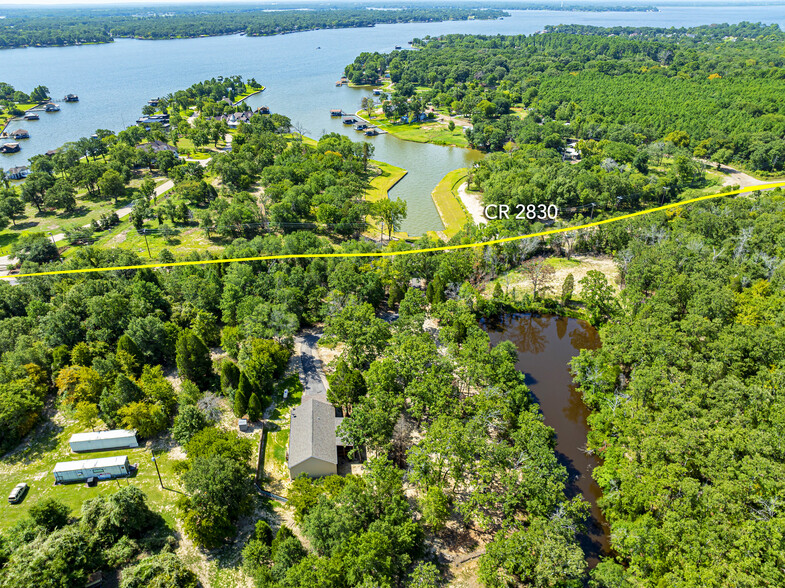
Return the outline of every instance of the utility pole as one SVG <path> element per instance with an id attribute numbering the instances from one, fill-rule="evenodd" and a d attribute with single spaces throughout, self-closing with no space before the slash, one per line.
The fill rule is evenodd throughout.
<path id="1" fill-rule="evenodd" d="M 152 258 L 146 233 L 146 229 L 141 230 L 145 240 L 145 241 L 148 252 L 148 254 L 149 258 Z"/>
<path id="2" fill-rule="evenodd" d="M 383 244 L 384 225 L 384 221 L 380 221 L 380 243 Z"/>
<path id="3" fill-rule="evenodd" d="M 165 489 L 162 480 L 159 468 L 157 464 L 156 456 L 152 456 L 152 460 L 155 466 L 159 480 L 162 489 Z"/>

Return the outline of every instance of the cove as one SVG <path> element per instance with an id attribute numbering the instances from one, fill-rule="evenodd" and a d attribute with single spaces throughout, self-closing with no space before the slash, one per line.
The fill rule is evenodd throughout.
<path id="1" fill-rule="evenodd" d="M 116 132 L 134 123 L 147 101 L 212 77 L 240 74 L 247 79 L 254 77 L 268 89 L 247 101 L 252 108 L 267 104 L 273 111 L 287 116 L 314 139 L 326 132 L 337 132 L 361 141 L 364 137 L 329 116 L 329 109 L 338 108 L 351 112 L 358 110 L 363 91 L 334 87 L 345 66 L 363 51 L 388 52 L 414 38 L 454 33 L 495 35 L 500 34 L 532 34 L 554 24 L 573 23 L 602 26 L 690 26 L 720 22 L 761 21 L 767 23 L 785 23 L 785 6 L 715 6 L 708 10 L 702 6 L 664 6 L 657 12 L 511 11 L 511 16 L 497 21 L 476 20 L 382 25 L 352 29 L 331 29 L 265 37 L 232 36 L 154 41 L 119 39 L 112 44 L 1 50 L 3 68 L 0 79 L 27 93 L 40 84 L 47 86 L 56 102 L 61 103 L 61 112 L 41 116 L 41 120 L 12 125 L 9 129 L 24 128 L 31 133 L 19 153 L 0 156 L 0 166 L 6 169 L 27 164 L 28 158 L 106 128 Z M 483 155 L 467 149 L 406 142 L 385 134 L 370 139 L 376 150 L 374 158 L 408 170 L 408 174 L 391 192 L 392 197 L 405 199 L 409 214 L 401 229 L 415 235 L 444 228 L 429 194 L 440 180 L 451 170 L 469 166 Z M 69 93 L 79 94 L 80 102 L 64 104 L 60 98 Z"/>
<path id="2" fill-rule="evenodd" d="M 591 476 L 592 469 L 601 463 L 597 458 L 582 451 L 587 441 L 588 428 L 587 419 L 589 412 L 573 382 L 567 363 L 583 349 L 596 349 L 600 347 L 600 338 L 596 329 L 584 320 L 548 315 L 508 314 L 498 323 L 486 323 L 485 327 L 494 346 L 504 341 L 510 341 L 516 346 L 518 353 L 517 369 L 526 376 L 526 383 L 539 404 L 546 424 L 554 429 L 556 434 L 556 454 L 559 461 L 568 471 L 567 497 L 582 494 L 592 507 L 587 533 L 580 538 L 590 566 L 595 566 L 601 555 L 609 552 L 609 527 L 596 503 L 602 492 Z"/>

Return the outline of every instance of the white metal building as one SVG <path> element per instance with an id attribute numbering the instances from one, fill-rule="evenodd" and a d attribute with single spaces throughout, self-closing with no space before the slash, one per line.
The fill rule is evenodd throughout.
<path id="1" fill-rule="evenodd" d="M 136 448 L 138 444 L 136 437 L 136 432 L 132 430 L 113 430 L 73 434 L 69 440 L 71 450 L 75 452 L 96 451 L 115 449 Z"/>
<path id="2" fill-rule="evenodd" d="M 56 483 L 83 481 L 90 477 L 96 477 L 100 479 L 107 479 L 129 475 L 130 467 L 127 456 L 117 456 L 111 457 L 57 463 L 54 468 L 53 472 Z"/>

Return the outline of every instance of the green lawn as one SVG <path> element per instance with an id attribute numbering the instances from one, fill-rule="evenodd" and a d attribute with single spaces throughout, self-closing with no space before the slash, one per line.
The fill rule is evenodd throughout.
<path id="1" fill-rule="evenodd" d="M 457 188 L 466 179 L 466 168 L 461 168 L 448 173 L 437 185 L 432 193 L 432 197 L 443 223 L 445 227 L 444 232 L 449 238 L 456 234 L 467 222 L 468 218 L 457 193 Z"/>
<path id="2" fill-rule="evenodd" d="M 266 489 L 279 494 L 284 492 L 285 484 L 288 480 L 288 470 L 286 462 L 286 454 L 289 438 L 289 415 L 292 408 L 300 404 L 303 391 L 302 385 L 296 373 L 291 373 L 276 385 L 276 390 L 274 396 L 276 407 L 269 415 L 268 421 L 268 431 L 266 436 L 264 470 L 267 477 Z M 283 393 L 284 389 L 289 389 L 289 394 L 286 400 L 283 400 Z"/>
<path id="3" fill-rule="evenodd" d="M 178 233 L 168 241 L 161 235 L 154 233 L 148 233 L 146 244 L 144 235 L 139 234 L 128 220 L 101 237 L 96 245 L 102 247 L 113 247 L 135 251 L 143 259 L 157 258 L 164 248 L 176 254 L 184 254 L 192 251 L 221 250 L 223 246 L 218 238 L 208 239 L 201 228 L 189 225 L 171 227 Z M 157 221 L 147 221 L 146 226 L 155 231 L 158 225 Z M 150 252 L 148 255 L 147 244 L 149 244 Z M 76 249 L 72 248 L 69 252 Z"/>
<path id="4" fill-rule="evenodd" d="M 513 107 L 510 109 L 511 113 L 521 119 L 525 118 L 528 114 L 528 111 L 523 107 Z"/>
<path id="5" fill-rule="evenodd" d="M 61 233 L 68 229 L 82 226 L 88 224 L 93 220 L 97 220 L 103 215 L 107 215 L 120 208 L 129 205 L 133 199 L 135 191 L 131 188 L 127 188 L 124 197 L 119 199 L 115 206 L 114 200 L 101 200 L 85 199 L 85 192 L 77 196 L 77 207 L 73 212 L 55 211 L 49 211 L 39 212 L 36 207 L 28 204 L 25 208 L 25 218 L 16 220 L 16 225 L 10 225 L 0 232 L 0 247 L 10 245 L 18 239 L 22 234 L 34 232 L 45 232 L 55 234 Z"/>
<path id="6" fill-rule="evenodd" d="M 152 452 L 142 447 L 134 449 L 77 454 L 71 453 L 68 440 L 72 434 L 83 431 L 82 427 L 75 424 L 69 424 L 63 427 L 50 422 L 39 426 L 26 450 L 0 459 L 0 491 L 6 497 L 17 483 L 25 482 L 31 487 L 21 504 L 11 505 L 4 500 L 0 510 L 0 530 L 5 530 L 24 517 L 32 505 L 46 498 L 56 498 L 70 507 L 74 515 L 79 514 L 83 501 L 101 494 L 113 494 L 121 486 L 136 485 L 147 495 L 150 506 L 164 517 L 168 525 L 173 526 L 175 511 L 174 502 L 181 495 L 176 491 L 182 490 L 173 469 L 174 461 L 167 453 L 155 453 L 164 484 L 173 490 L 162 490 L 154 465 L 151 460 Z M 101 482 L 93 488 L 86 487 L 84 483 L 80 483 L 55 486 L 52 470 L 56 462 L 116 456 L 127 454 L 130 464 L 138 464 L 139 469 L 135 477 Z"/>
<path id="7" fill-rule="evenodd" d="M 566 268 L 568 269 L 575 268 L 581 265 L 580 261 L 573 259 L 569 259 L 558 257 L 549 257 L 546 259 L 546 263 L 555 269 L 559 269 Z"/>
<path id="8" fill-rule="evenodd" d="M 370 183 L 370 189 L 365 192 L 365 199 L 370 202 L 376 202 L 388 197 L 388 193 L 408 172 L 406 170 L 381 161 L 371 160 L 373 166 L 379 169 L 380 173 L 373 178 Z"/>
<path id="9" fill-rule="evenodd" d="M 246 84 L 246 90 L 243 94 L 236 96 L 235 102 L 239 102 L 245 99 L 254 94 L 264 91 L 265 87 L 263 86 L 257 89 L 253 89 Z"/>
<path id="10" fill-rule="evenodd" d="M 463 147 L 468 149 L 468 143 L 463 130 L 460 126 L 456 126 L 454 130 L 450 131 L 446 124 L 433 120 L 420 123 L 394 124 L 382 118 L 381 109 L 376 109 L 373 118 L 368 117 L 366 111 L 357 111 L 356 115 L 364 118 L 379 128 L 400 139 L 420 143 L 432 143 L 438 145 Z"/>
<path id="11" fill-rule="evenodd" d="M 388 197 L 388 192 L 409 172 L 406 170 L 381 161 L 371 160 L 372 165 L 379 169 L 380 173 L 371 180 L 369 189 L 365 193 L 365 199 L 369 202 L 377 202 Z M 378 225 L 375 218 L 369 215 L 365 218 L 368 226 L 365 234 L 378 237 L 379 233 Z M 396 232 L 392 235 L 401 239 L 408 239 L 408 233 L 402 232 Z"/>
<path id="12" fill-rule="evenodd" d="M 225 145 L 225 141 L 222 139 L 219 140 L 216 146 L 211 142 L 201 147 L 196 147 L 192 140 L 187 137 L 182 137 L 178 139 L 176 146 L 181 155 L 195 159 L 207 159 L 220 152 Z"/>

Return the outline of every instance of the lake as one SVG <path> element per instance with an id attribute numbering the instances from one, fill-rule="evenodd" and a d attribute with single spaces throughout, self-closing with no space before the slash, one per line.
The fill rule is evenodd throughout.
<path id="1" fill-rule="evenodd" d="M 25 164 L 28 158 L 104 128 L 118 131 L 134 123 L 146 101 L 215 76 L 238 74 L 255 78 L 268 89 L 247 101 L 254 108 L 263 104 L 287 116 L 317 139 L 323 132 L 339 132 L 360 141 L 361 135 L 328 116 L 331 107 L 356 112 L 363 92 L 334 85 L 346 66 L 362 51 L 388 52 L 414 38 L 451 33 L 482 34 L 531 34 L 550 24 L 569 23 L 612 26 L 683 26 L 723 22 L 760 21 L 768 23 L 785 23 L 785 6 L 703 7 L 665 7 L 655 13 L 528 11 L 516 11 L 502 20 L 381 25 L 371 28 L 322 30 L 267 37 L 228 36 L 164 41 L 145 41 L 121 39 L 112 44 L 3 50 L 3 70 L 0 79 L 27 93 L 40 84 L 47 86 L 62 109 L 60 113 L 42 114 L 40 120 L 10 125 L 9 129 L 26 128 L 32 137 L 23 141 L 21 153 L 0 156 L 0 167 L 8 168 Z M 409 173 L 390 194 L 407 200 L 409 213 L 402 229 L 413 235 L 443 228 L 429 193 L 448 171 L 467 166 L 482 155 L 466 149 L 403 142 L 386 134 L 372 138 L 376 158 L 407 169 Z M 59 99 L 67 93 L 79 94 L 81 102 L 68 104 Z"/>
<path id="2" fill-rule="evenodd" d="M 599 333 L 586 321 L 556 316 L 517 314 L 504 317 L 503 323 L 486 326 L 493 346 L 505 341 L 513 342 L 518 351 L 517 368 L 526 376 L 526 383 L 540 406 L 546 424 L 556 431 L 556 454 L 559 462 L 567 468 L 569 479 L 567 493 L 569 497 L 581 494 L 591 503 L 592 510 L 587 532 L 581 542 L 590 565 L 596 565 L 600 555 L 607 552 L 609 545 L 609 527 L 596 503 L 602 493 L 590 473 L 600 462 L 595 456 L 584 453 L 589 428 L 587 422 L 589 411 L 574 384 L 567 363 L 583 349 L 596 349 L 600 347 Z"/>

